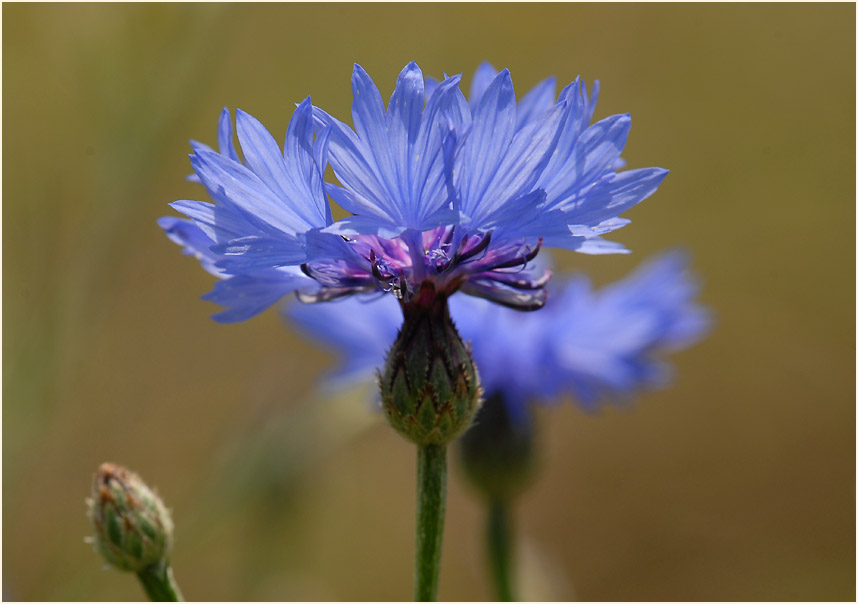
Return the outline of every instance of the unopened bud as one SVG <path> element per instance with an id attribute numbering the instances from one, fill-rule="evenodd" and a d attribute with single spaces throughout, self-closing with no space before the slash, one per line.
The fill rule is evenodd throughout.
<path id="1" fill-rule="evenodd" d="M 475 419 L 474 424 L 459 440 L 459 456 L 468 479 L 476 489 L 490 501 L 508 501 L 517 495 L 530 483 L 535 469 L 533 417 L 529 408 L 524 407 L 516 418 L 512 416 L 502 394 L 494 393 L 487 397 Z"/>
<path id="2" fill-rule="evenodd" d="M 93 541 L 96 550 L 112 565 L 120 569 L 139 573 L 154 566 L 166 568 L 169 563 L 173 537 L 173 525 L 168 511 L 158 496 L 134 473 L 121 466 L 110 463 L 103 463 L 94 477 L 91 497 L 88 501 L 89 515 L 95 533 Z"/>
<path id="3" fill-rule="evenodd" d="M 457 331 L 449 314 L 446 296 L 436 295 L 431 282 L 425 282 L 414 300 L 403 305 L 404 323 L 388 355 L 380 381 L 383 409 L 391 425 L 406 438 L 419 445 L 444 445 L 452 441 L 468 428 L 480 404 L 481 392 L 477 370 L 467 346 Z"/>

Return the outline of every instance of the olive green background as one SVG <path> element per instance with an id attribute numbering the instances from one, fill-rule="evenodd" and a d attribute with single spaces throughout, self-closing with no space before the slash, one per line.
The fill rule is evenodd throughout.
<path id="1" fill-rule="evenodd" d="M 587 270 L 599 285 L 620 277 L 652 254 L 679 245 L 690 250 L 718 324 L 706 341 L 677 355 L 674 388 L 642 395 L 631 405 L 588 415 L 569 403 L 541 411 L 542 477 L 516 508 L 523 598 L 628 600 L 855 599 L 855 5 L 356 4 L 246 5 L 3 5 L 3 596 L 7 599 L 141 599 L 135 578 L 107 569 L 83 539 L 89 532 L 84 503 L 92 473 L 103 460 L 126 464 L 159 489 L 175 514 L 175 574 L 190 599 L 409 599 L 411 590 L 416 452 L 368 410 L 369 389 L 333 398 L 313 394 L 333 358 L 285 328 L 275 311 L 228 327 L 207 318 L 217 308 L 198 299 L 214 281 L 162 234 L 154 222 L 176 198 L 206 198 L 198 186 L 186 181 L 190 137 L 215 145 L 217 118 L 223 105 L 254 113 L 281 141 L 294 104 L 312 93 L 314 102 L 348 121 L 352 63 L 364 65 L 387 97 L 403 64 L 416 59 L 426 74 L 471 73 L 483 59 L 510 68 L 519 95 L 552 73 L 562 85 L 578 76 L 603 82 L 597 117 L 630 111 L 634 124 L 624 156 L 630 168 L 660 165 L 672 171 L 656 195 L 626 214 L 633 224 L 611 236 L 635 250 L 630 256 L 555 255 L 561 267 Z M 441 599 L 485 599 L 491 596 L 481 559 L 481 508 L 453 465 L 440 591 Z"/>

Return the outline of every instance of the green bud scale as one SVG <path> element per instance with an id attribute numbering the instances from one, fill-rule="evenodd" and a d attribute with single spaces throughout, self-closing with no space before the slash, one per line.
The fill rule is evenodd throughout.
<path id="1" fill-rule="evenodd" d="M 158 496 L 134 473 L 121 466 L 110 463 L 103 463 L 94 477 L 91 497 L 88 501 L 89 515 L 95 533 L 93 541 L 95 548 L 110 564 L 119 569 L 139 573 L 152 568 L 167 569 L 173 541 L 173 524 L 168 511 Z"/>
<path id="2" fill-rule="evenodd" d="M 449 314 L 446 295 L 435 292 L 433 284 L 426 280 L 412 301 L 403 304 L 404 323 L 387 357 L 383 373 L 379 376 L 383 409 L 391 425 L 406 438 L 419 445 L 444 445 L 455 439 L 469 427 L 481 401 L 481 390 L 476 366 L 472 359 L 469 346 L 462 340 Z"/>

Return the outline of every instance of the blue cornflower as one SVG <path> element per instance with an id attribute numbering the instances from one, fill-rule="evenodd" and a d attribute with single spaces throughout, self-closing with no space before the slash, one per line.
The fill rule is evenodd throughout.
<path id="1" fill-rule="evenodd" d="M 675 251 L 649 260 L 628 277 L 596 291 L 584 275 L 574 276 L 550 288 L 552 295 L 540 313 L 521 313 L 470 297 L 455 297 L 449 301 L 452 318 L 465 341 L 469 341 L 486 396 L 502 395 L 514 417 L 522 417 L 527 402 L 551 402 L 570 393 L 584 407 L 593 407 L 601 401 L 625 400 L 639 390 L 665 385 L 670 375 L 670 367 L 664 359 L 666 354 L 689 346 L 704 336 L 711 321 L 707 310 L 695 302 L 700 287 L 689 273 L 684 255 Z M 342 355 L 342 367 L 332 376 L 337 384 L 368 377 L 381 365 L 401 323 L 392 298 L 357 296 L 328 305 L 290 304 L 284 313 L 300 330 Z"/>
<path id="2" fill-rule="evenodd" d="M 554 98 L 553 81 L 543 82 L 517 105 L 509 71 L 496 72 L 486 64 L 477 71 L 468 101 L 459 89 L 459 75 L 426 85 L 419 67 L 412 62 L 401 71 L 387 109 L 372 79 L 356 64 L 353 76 L 353 129 L 305 100 L 292 116 L 282 154 L 272 136 L 251 115 L 236 111 L 236 127 L 244 162 L 233 145 L 229 111 L 222 113 L 219 131 L 220 152 L 194 142 L 191 161 L 196 177 L 216 203 L 183 200 L 170 204 L 191 219 L 205 237 L 172 218 L 161 221 L 169 235 L 206 263 L 206 267 L 223 279 L 205 298 L 230 308 L 214 318 L 223 321 L 245 320 L 295 290 L 304 301 L 321 301 L 352 294 L 385 291 L 408 303 L 420 292 L 447 297 L 457 290 L 520 309 L 538 309 L 545 301 L 544 286 L 550 274 L 531 265 L 542 244 L 590 253 L 623 252 L 622 246 L 602 240 L 600 236 L 627 223 L 618 215 L 654 192 L 667 171 L 657 168 L 617 172 L 630 121 L 627 115 L 612 116 L 590 126 L 595 99 L 577 79 Z M 353 215 L 334 223 L 326 194 Z M 328 163 L 333 169 L 339 184 L 322 181 Z"/>

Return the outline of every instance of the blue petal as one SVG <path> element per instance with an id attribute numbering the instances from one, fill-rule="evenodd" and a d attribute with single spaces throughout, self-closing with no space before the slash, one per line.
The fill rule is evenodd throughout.
<path id="1" fill-rule="evenodd" d="M 289 177 L 286 172 L 284 159 L 275 140 L 263 125 L 254 117 L 239 109 L 236 113 L 236 126 L 239 140 L 244 154 L 246 166 L 273 192 L 279 197 L 288 199 L 290 190 Z"/>
<path id="2" fill-rule="evenodd" d="M 347 236 L 364 235 L 377 235 L 384 238 L 391 239 L 398 237 L 406 230 L 406 227 L 400 226 L 394 226 L 370 216 L 353 215 L 339 220 L 323 230 L 323 232 L 328 233 Z"/>
<path id="3" fill-rule="evenodd" d="M 179 200 L 168 205 L 192 219 L 213 242 L 223 242 L 252 233 L 261 232 L 258 228 L 247 219 L 246 215 L 228 204 L 214 204 L 207 202 L 188 200 Z"/>
<path id="4" fill-rule="evenodd" d="M 477 211 L 476 221 L 481 226 L 499 211 L 503 211 L 502 220 L 507 220 L 512 216 L 520 215 L 521 209 L 532 208 L 533 200 L 527 199 L 526 194 L 535 187 L 543 170 L 549 161 L 556 139 L 558 126 L 563 115 L 563 107 L 558 105 L 549 110 L 538 119 L 516 133 L 497 169 L 495 177 L 485 191 L 483 201 Z M 526 200 L 530 205 L 516 207 L 516 200 Z"/>
<path id="5" fill-rule="evenodd" d="M 295 213 L 283 199 L 277 197 L 254 173 L 244 166 L 221 155 L 200 149 L 191 158 L 192 165 L 211 195 L 217 199 L 220 191 L 231 203 L 274 228 L 286 233 L 296 233 L 303 232 L 316 225 L 309 224 Z"/>
<path id="6" fill-rule="evenodd" d="M 626 248 L 621 243 L 605 240 L 599 237 L 592 237 L 586 239 L 577 247 L 575 251 L 582 253 L 593 255 L 614 254 L 627 254 L 632 252 Z"/>
<path id="7" fill-rule="evenodd" d="M 577 140 L 573 141 L 563 138 L 564 146 L 559 142 L 554 155 L 539 182 L 547 191 L 549 198 L 549 207 L 555 207 L 563 203 L 582 189 L 597 180 L 601 174 L 613 170 L 613 165 L 619 157 L 625 145 L 632 119 L 627 115 L 614 115 L 601 121 L 586 129 Z"/>
<path id="8" fill-rule="evenodd" d="M 288 125 L 284 146 L 284 154 L 287 182 L 292 188 L 288 191 L 290 203 L 306 221 L 314 226 L 325 226 L 332 222 L 330 209 L 324 190 L 323 175 L 326 164 L 327 141 L 330 133 L 326 129 L 319 138 L 320 149 L 315 147 L 313 140 L 313 108 L 309 96 L 296 109 Z"/>
<path id="9" fill-rule="evenodd" d="M 195 140 L 191 139 L 190 142 L 192 148 L 199 148 L 214 152 L 212 148 L 205 144 Z M 187 175 L 185 178 L 187 181 L 192 182 L 199 184 L 203 184 L 200 179 L 194 172 L 193 174 Z"/>
<path id="10" fill-rule="evenodd" d="M 511 199 L 494 211 L 490 216 L 467 222 L 468 226 L 473 229 L 494 230 L 493 242 L 497 244 L 503 241 L 530 236 L 535 238 L 543 236 L 558 228 L 560 213 L 545 213 L 542 207 L 545 200 L 545 191 L 541 189 L 536 189 Z M 568 230 L 564 230 L 568 235 Z"/>
<path id="11" fill-rule="evenodd" d="M 591 126 L 584 131 L 578 141 L 577 155 L 584 160 L 580 165 L 576 166 L 580 178 L 585 181 L 605 171 L 612 170 L 614 164 L 619 157 L 625 145 L 631 125 L 631 117 L 627 114 L 612 116 L 604 119 Z"/>
<path id="12" fill-rule="evenodd" d="M 564 173 L 568 167 L 568 163 L 577 158 L 570 158 L 570 154 L 581 135 L 587 128 L 591 119 L 595 101 L 588 98 L 586 94 L 586 85 L 577 77 L 574 82 L 568 85 L 560 94 L 558 103 L 565 103 L 567 110 L 557 143 L 558 151 L 549 163 L 545 170 L 543 181 L 548 183 L 548 179 L 556 177 L 558 173 Z"/>
<path id="13" fill-rule="evenodd" d="M 374 84 L 357 65 L 353 81 L 356 96 L 353 108 L 357 135 L 342 123 L 317 108 L 314 114 L 318 128 L 330 129 L 329 158 L 341 185 L 327 185 L 327 192 L 343 208 L 366 219 L 353 223 L 365 233 L 379 233 L 378 228 L 393 230 L 404 228 L 424 230 L 435 226 L 438 215 L 446 212 L 450 205 L 445 174 L 444 131 L 441 127 L 444 120 L 465 121 L 467 109 L 458 87 L 459 77 L 446 78 L 423 108 L 423 80 L 418 67 L 412 62 L 401 73 L 387 113 L 382 120 L 383 106 Z"/>
<path id="14" fill-rule="evenodd" d="M 355 133 L 365 145 L 365 151 L 369 152 L 367 160 L 371 159 L 378 174 L 384 191 L 389 198 L 396 198 L 398 192 L 396 172 L 392 159 L 384 106 L 380 93 L 372 80 L 362 67 L 355 64 L 352 80 L 353 94 L 352 114 Z"/>
<path id="15" fill-rule="evenodd" d="M 518 104 L 517 117 L 517 129 L 521 129 L 533 120 L 552 107 L 554 103 L 556 90 L 556 78 L 550 77 L 538 84 L 532 89 L 527 94 Z"/>
<path id="16" fill-rule="evenodd" d="M 419 156 L 413 163 L 411 151 L 421 129 L 421 118 L 424 102 L 424 94 L 422 73 L 416 63 L 411 62 L 403 69 L 398 78 L 396 87 L 391 97 L 386 118 L 388 140 L 394 179 L 389 186 L 396 191 L 403 206 L 403 212 L 409 220 L 409 227 L 418 209 L 409 204 L 420 200 L 412 197 L 412 175 L 411 165 L 419 163 Z"/>
<path id="17" fill-rule="evenodd" d="M 433 96 L 428 102 L 422 116 L 419 131 L 410 152 L 408 171 L 410 180 L 409 195 L 417 205 L 412 210 L 411 219 L 405 226 L 419 230 L 424 230 L 437 226 L 432 223 L 433 215 L 450 204 L 445 176 L 444 138 L 445 132 L 440 123 L 442 116 L 447 122 L 446 127 L 458 127 L 466 118 L 463 112 L 464 100 L 458 88 L 460 76 L 453 76 L 442 82 Z"/>
<path id="18" fill-rule="evenodd" d="M 473 115 L 473 121 L 465 146 L 461 154 L 461 165 L 458 176 L 462 194 L 462 212 L 477 218 L 479 206 L 503 159 L 515 132 L 515 115 L 516 111 L 515 98 L 511 80 L 508 70 L 503 70 L 494 80 L 482 97 Z"/>
<path id="19" fill-rule="evenodd" d="M 158 219 L 157 223 L 173 242 L 183 247 L 183 253 L 194 256 L 206 271 L 217 276 L 221 276 L 221 271 L 214 265 L 220 257 L 210 249 L 214 243 L 192 220 L 166 216 Z"/>
<path id="20" fill-rule="evenodd" d="M 299 264 L 306 260 L 306 254 L 302 241 L 286 237 L 271 238 L 252 235 L 238 238 L 213 246 L 212 251 L 224 257 L 218 261 L 217 266 L 227 272 L 235 274 L 241 272 Z"/>
<path id="21" fill-rule="evenodd" d="M 321 179 L 313 164 L 313 137 L 312 106 L 308 98 L 298 106 L 290 122 L 283 151 L 288 155 L 288 159 L 282 155 L 275 140 L 259 121 L 239 109 L 236 116 L 238 135 L 244 152 L 246 164 L 280 201 L 281 205 L 302 222 L 301 230 L 326 224 L 326 202 L 322 189 Z"/>
<path id="22" fill-rule="evenodd" d="M 317 284 L 307 277 L 292 271 L 273 269 L 252 274 L 238 275 L 218 282 L 213 290 L 201 298 L 230 308 L 214 315 L 213 319 L 222 323 L 238 322 L 251 318 L 277 302 L 284 296 L 298 289 L 308 287 L 316 287 Z"/>
<path id="23" fill-rule="evenodd" d="M 469 100 L 472 110 L 477 107 L 482 97 L 486 91 L 498 74 L 498 70 L 493 67 L 489 62 L 483 62 L 475 71 L 472 81 L 469 93 Z"/>
<path id="24" fill-rule="evenodd" d="M 430 76 L 424 77 L 424 95 L 427 103 L 437 89 L 440 82 L 436 79 Z"/>
<path id="25" fill-rule="evenodd" d="M 234 146 L 231 119 L 230 113 L 228 108 L 224 107 L 219 121 L 218 134 L 218 140 L 219 150 L 221 154 L 239 163 L 240 160 Z"/>
<path id="26" fill-rule="evenodd" d="M 361 234 L 376 234 L 373 225 L 389 228 L 406 228 L 400 227 L 398 222 L 391 220 L 389 216 L 385 214 L 379 215 L 376 210 L 377 208 L 368 200 L 349 189 L 332 184 L 326 183 L 326 191 L 330 195 L 334 202 L 355 215 L 360 217 L 366 221 L 361 224 L 366 224 L 367 230 Z"/>
<path id="27" fill-rule="evenodd" d="M 617 216 L 654 193 L 669 171 L 659 168 L 645 168 L 620 172 L 602 181 L 582 195 L 574 204 L 574 209 L 570 209 L 570 223 L 594 226 Z"/>
<path id="28" fill-rule="evenodd" d="M 307 234 L 306 241 L 307 254 L 310 262 L 315 260 L 323 262 L 342 260 L 348 263 L 364 263 L 369 271 L 369 261 L 361 256 L 355 251 L 354 247 L 350 245 L 339 235 L 327 233 L 325 229 L 318 231 L 312 231 Z"/>
<path id="29" fill-rule="evenodd" d="M 403 223 L 401 211 L 392 201 L 376 168 L 374 159 L 366 146 L 350 128 L 318 108 L 314 108 L 314 116 L 318 128 L 330 128 L 328 156 L 332 167 L 338 179 L 350 193 L 347 203 L 351 200 L 356 205 L 350 206 L 343 204 L 343 208 L 352 213 L 370 214 L 392 223 Z M 331 184 L 326 187 L 330 195 Z"/>
<path id="30" fill-rule="evenodd" d="M 324 218 L 323 223 L 330 226 L 333 222 L 332 210 L 327 198 L 326 185 L 324 181 L 324 177 L 328 164 L 328 157 L 331 128 L 327 127 L 321 130 L 317 135 L 313 147 L 313 153 L 315 168 L 317 172 L 317 180 L 321 190 L 319 194 L 324 206 Z M 314 196 L 316 188 L 314 184 Z"/>

